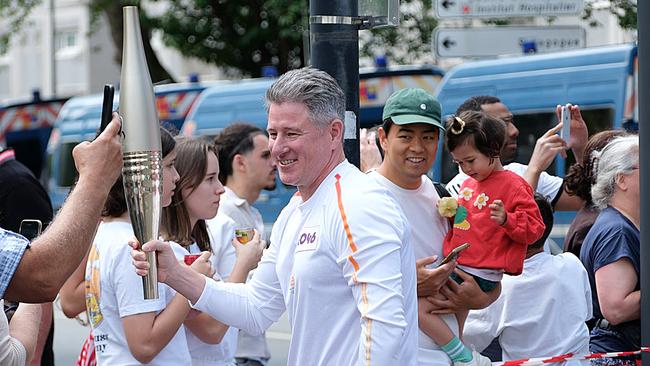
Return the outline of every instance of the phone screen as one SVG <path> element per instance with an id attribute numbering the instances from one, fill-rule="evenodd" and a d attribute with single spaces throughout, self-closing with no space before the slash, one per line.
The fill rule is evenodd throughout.
<path id="1" fill-rule="evenodd" d="M 38 236 L 41 232 L 42 224 L 40 220 L 23 220 L 20 225 L 19 233 L 27 239 L 31 241 Z"/>

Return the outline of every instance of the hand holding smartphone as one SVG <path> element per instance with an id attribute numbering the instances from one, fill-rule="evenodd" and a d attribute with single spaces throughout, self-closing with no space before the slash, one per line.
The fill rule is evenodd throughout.
<path id="1" fill-rule="evenodd" d="M 567 144 L 570 142 L 570 138 L 571 112 L 570 110 L 571 104 L 567 104 L 561 107 L 561 121 L 563 124 L 562 130 L 560 132 L 560 136 Z"/>
<path id="2" fill-rule="evenodd" d="M 107 83 L 104 87 L 102 109 L 100 127 L 97 133 L 97 137 L 103 132 L 112 119 L 112 112 L 114 97 L 114 86 Z"/>
<path id="3" fill-rule="evenodd" d="M 470 247 L 470 243 L 464 243 L 455 248 L 442 260 L 438 266 L 441 266 L 456 259 L 460 253 L 461 252 L 466 249 Z"/>

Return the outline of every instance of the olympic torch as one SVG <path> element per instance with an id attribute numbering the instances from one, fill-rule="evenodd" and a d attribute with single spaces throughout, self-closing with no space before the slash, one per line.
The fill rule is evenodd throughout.
<path id="1" fill-rule="evenodd" d="M 162 169 L 162 152 L 159 127 L 152 84 L 144 52 L 137 6 L 125 6 L 123 10 L 123 48 L 119 110 L 123 120 L 124 139 L 123 144 L 123 181 L 128 210 L 136 238 L 142 244 L 158 238 L 161 213 Z M 158 299 L 157 269 L 155 252 L 149 252 L 146 257 L 150 267 L 147 275 L 143 277 L 144 299 Z"/>

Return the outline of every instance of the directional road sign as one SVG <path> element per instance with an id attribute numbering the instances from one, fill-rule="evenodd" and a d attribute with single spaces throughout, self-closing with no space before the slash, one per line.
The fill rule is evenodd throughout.
<path id="1" fill-rule="evenodd" d="M 584 0 L 436 0 L 436 13 L 439 18 L 463 18 L 472 17 L 497 18 L 523 16 L 542 16 L 571 15 L 581 14 L 584 7 Z"/>
<path id="2" fill-rule="evenodd" d="M 584 29 L 578 26 L 551 26 L 549 27 L 494 27 L 472 28 L 438 28 L 434 30 L 433 45 L 434 50 L 439 57 L 481 57 L 496 56 L 508 54 L 521 54 L 525 45 L 529 48 L 535 48 L 537 53 L 544 53 L 584 47 L 586 37 Z"/>

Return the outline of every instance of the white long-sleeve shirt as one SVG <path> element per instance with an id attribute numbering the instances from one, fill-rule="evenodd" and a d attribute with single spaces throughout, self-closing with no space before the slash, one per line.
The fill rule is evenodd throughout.
<path id="1" fill-rule="evenodd" d="M 415 263 L 413 251 L 409 243 L 409 229 L 399 206 L 387 191 L 346 161 L 337 166 L 325 179 L 311 198 L 304 202 L 300 196 L 295 196 L 280 214 L 271 234 L 271 246 L 265 253 L 251 282 L 245 285 L 207 281 L 201 296 L 194 306 L 221 321 L 254 334 L 262 332 L 287 309 L 293 333 L 287 362 L 292 365 L 415 365 L 417 353 L 417 316 Z"/>
<path id="2" fill-rule="evenodd" d="M 498 338 L 503 351 L 503 360 L 513 360 L 561 355 L 571 353 L 578 355 L 589 353 L 589 332 L 585 322 L 592 317 L 591 292 L 587 273 L 579 259 L 569 252 L 554 256 L 546 253 L 539 253 L 525 260 L 523 273 L 518 276 L 503 275 L 501 296 L 492 304 L 484 309 L 470 311 L 464 330 L 464 341 L 482 351 L 494 338 Z M 589 366 L 589 360 L 564 362 L 562 366 Z"/>

